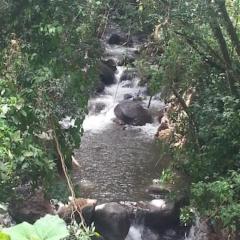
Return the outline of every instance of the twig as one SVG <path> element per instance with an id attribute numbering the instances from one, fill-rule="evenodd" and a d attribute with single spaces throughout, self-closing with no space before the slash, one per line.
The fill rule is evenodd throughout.
<path id="1" fill-rule="evenodd" d="M 56 146 L 57 152 L 59 156 L 60 160 L 64 175 L 66 179 L 68 187 L 70 191 L 72 199 L 72 201 L 74 208 L 72 208 L 71 220 L 75 218 L 75 213 L 77 212 L 80 217 L 81 221 L 81 224 L 84 228 L 85 230 L 85 221 L 81 211 L 80 212 L 76 203 L 76 198 L 75 193 L 73 187 L 73 185 L 69 176 L 67 172 L 67 168 L 65 164 L 64 157 L 61 150 L 60 146 L 55 130 L 54 125 L 53 128 L 53 136 Z"/>

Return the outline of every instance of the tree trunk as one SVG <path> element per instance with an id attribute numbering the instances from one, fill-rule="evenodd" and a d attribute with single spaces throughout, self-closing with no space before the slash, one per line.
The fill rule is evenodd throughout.
<path id="1" fill-rule="evenodd" d="M 209 0 L 206 2 L 208 3 L 209 19 L 209 23 L 214 36 L 216 39 L 220 48 L 224 61 L 226 68 L 226 74 L 228 81 L 229 87 L 232 94 L 232 95 L 237 96 L 238 96 L 238 93 L 235 86 L 235 79 L 234 74 L 232 68 L 232 64 L 230 56 L 228 50 L 227 44 L 217 19 L 216 13 L 212 6 L 211 1 Z"/>
<path id="2" fill-rule="evenodd" d="M 217 4 L 222 17 L 223 18 L 226 29 L 234 46 L 239 57 L 240 57 L 240 44 L 236 30 L 230 18 L 226 8 L 225 1 L 226 0 L 220 0 L 216 1 L 216 5 Z"/>

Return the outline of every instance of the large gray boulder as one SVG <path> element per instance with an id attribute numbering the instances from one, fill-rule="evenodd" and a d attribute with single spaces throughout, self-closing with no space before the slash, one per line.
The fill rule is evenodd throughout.
<path id="1" fill-rule="evenodd" d="M 139 101 L 125 100 L 121 102 L 115 107 L 114 112 L 117 118 L 123 122 L 123 123 L 132 125 L 137 126 L 142 126 L 146 124 L 147 123 L 152 123 L 152 118 L 150 114 L 147 109 L 144 108 Z"/>
<path id="2" fill-rule="evenodd" d="M 117 203 L 111 202 L 113 203 L 108 203 L 96 206 L 93 218 L 96 229 L 104 238 L 106 240 L 124 240 L 126 237 L 128 233 L 130 226 L 129 214 L 127 210 L 124 207 Z"/>

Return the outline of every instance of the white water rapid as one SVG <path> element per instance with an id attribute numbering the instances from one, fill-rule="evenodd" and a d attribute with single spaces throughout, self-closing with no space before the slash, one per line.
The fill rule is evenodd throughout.
<path id="1" fill-rule="evenodd" d="M 142 98 L 142 105 L 147 108 L 150 96 L 146 94 L 147 90 L 146 86 L 139 86 L 140 78 L 137 76 L 132 79 L 121 81 L 119 80 L 126 69 L 134 70 L 125 66 L 117 66 L 117 70 L 115 76 L 116 82 L 109 86 L 105 86 L 103 93 L 96 97 L 91 98 L 89 101 L 89 106 L 90 110 L 89 113 L 85 119 L 83 125 L 84 131 L 90 131 L 94 132 L 103 130 L 112 124 L 114 117 L 115 119 L 114 110 L 115 106 L 124 99 L 124 95 L 129 94 L 136 98 L 138 96 Z M 138 49 L 136 48 L 130 48 L 118 46 L 114 46 L 106 45 L 106 51 L 107 55 L 111 54 L 112 55 L 120 57 L 123 55 L 134 54 L 132 53 Z M 141 127 L 134 127 L 139 129 L 148 135 L 152 137 L 156 132 L 159 125 L 155 117 L 153 124 L 147 124 Z M 160 100 L 160 93 L 152 98 L 149 111 L 156 115 L 157 112 L 165 106 Z M 97 113 L 91 110 L 91 106 L 98 105 L 98 104 L 104 106 L 102 110 Z"/>

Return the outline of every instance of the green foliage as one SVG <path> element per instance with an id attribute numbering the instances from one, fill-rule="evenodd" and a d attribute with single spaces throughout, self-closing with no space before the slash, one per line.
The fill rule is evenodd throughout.
<path id="1" fill-rule="evenodd" d="M 31 116 L 33 111 L 29 107 L 25 105 L 24 100 L 21 96 L 17 94 L 13 84 L 9 82 L 2 80 L 0 84 L 2 90 L 0 98 L 1 115 L 0 120 L 0 133 L 1 137 L 0 158 L 0 178 L 1 200 L 5 200 L 9 198 L 14 190 L 14 187 L 27 181 L 30 179 L 33 185 L 43 184 L 41 176 L 45 175 L 47 177 L 44 179 L 48 181 L 54 166 L 53 162 L 48 157 L 41 146 L 36 143 L 31 128 L 35 124 L 34 122 L 29 126 L 27 121 L 25 121 L 26 117 Z M 29 110 L 29 115 L 25 112 Z"/>
<path id="2" fill-rule="evenodd" d="M 194 218 L 196 217 L 194 212 L 191 208 L 187 206 L 188 207 L 184 207 L 181 209 L 180 220 L 181 222 L 187 226 L 190 226 L 193 222 Z"/>
<path id="3" fill-rule="evenodd" d="M 0 240 L 10 240 L 10 236 L 2 232 L 0 232 Z"/>
<path id="4" fill-rule="evenodd" d="M 10 235 L 11 239 L 12 240 L 20 240 L 18 239 L 25 240 L 48 240 L 46 239 L 58 240 L 62 239 L 68 236 L 69 234 L 65 222 L 57 216 L 47 215 L 46 216 L 38 220 L 32 225 L 26 222 L 24 222 L 13 227 L 4 230 L 4 233 L 5 232 Z"/>
<path id="5" fill-rule="evenodd" d="M 73 240 L 91 240 L 93 236 L 94 237 L 100 237 L 100 235 L 95 231 L 95 227 L 93 225 L 89 227 L 82 227 L 81 223 L 80 225 L 75 222 L 69 226 L 70 236 L 70 237 L 66 239 Z"/>
<path id="6" fill-rule="evenodd" d="M 163 169 L 160 177 L 159 180 L 160 183 L 166 183 L 173 184 L 174 182 L 174 175 L 176 174 L 174 174 L 172 169 L 168 168 L 167 169 Z"/>
<path id="7" fill-rule="evenodd" d="M 168 101 L 174 99 L 173 110 L 170 116 L 176 130 L 173 141 L 175 157 L 178 161 L 177 166 L 189 176 L 192 182 L 191 201 L 190 209 L 195 209 L 203 218 L 210 219 L 214 228 L 219 229 L 228 229 L 232 234 L 239 224 L 239 202 L 240 194 L 236 183 L 239 175 L 240 159 L 240 99 L 239 76 L 240 60 L 239 12 L 240 4 L 238 0 L 230 1 L 198 1 L 194 0 L 176 1 L 165 1 L 143 0 L 138 2 L 141 14 L 142 24 L 146 26 L 152 30 L 149 43 L 142 49 L 141 60 L 138 65 L 146 78 L 150 92 L 153 94 L 159 91 L 164 92 Z M 185 209 L 182 216 L 183 220 L 187 221 L 191 219 L 192 213 Z M 185 144 L 179 147 L 179 138 L 186 139 Z M 168 178 L 168 173 L 164 173 L 163 179 Z"/>
<path id="8" fill-rule="evenodd" d="M 240 174 L 234 171 L 229 173 L 228 177 L 222 177 L 212 182 L 198 182 L 192 186 L 192 199 L 191 206 L 197 206 L 200 213 L 211 218 L 211 219 L 219 224 L 221 224 L 223 228 L 227 228 L 232 231 L 236 231 L 239 224 L 240 205 L 239 200 L 240 189 L 239 186 L 240 178 Z"/>
<path id="9" fill-rule="evenodd" d="M 0 65 L 0 176 L 0 201 L 6 201 L 15 195 L 15 187 L 27 183 L 31 183 L 33 187 L 40 185 L 47 185 L 56 172 L 56 163 L 60 170 L 59 154 L 56 150 L 56 139 L 58 140 L 62 154 L 68 167 L 71 167 L 71 159 L 74 149 L 80 145 L 82 130 L 82 124 L 86 111 L 87 101 L 97 75 L 97 66 L 101 52 L 101 48 L 97 36 L 100 32 L 101 25 L 106 21 L 102 18 L 109 3 L 102 1 L 75 1 L 71 3 L 64 0 L 53 1 L 49 0 L 45 1 L 36 0 L 30 1 L 21 0 L 17 1 L 11 0 L 1 3 L 0 10 L 0 39 L 1 49 L 0 54 L 1 58 Z M 68 116 L 75 121 L 69 129 L 62 129 L 59 121 Z"/>

